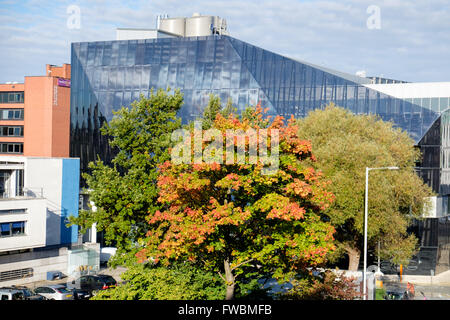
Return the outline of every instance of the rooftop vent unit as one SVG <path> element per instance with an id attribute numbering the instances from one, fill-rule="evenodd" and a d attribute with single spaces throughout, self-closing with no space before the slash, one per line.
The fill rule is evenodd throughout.
<path id="1" fill-rule="evenodd" d="M 192 17 L 188 18 L 168 18 L 168 16 L 164 17 L 159 16 L 157 19 L 158 23 L 158 29 L 166 32 L 184 37 L 206 36 L 216 34 L 228 34 L 226 20 L 216 16 L 202 15 L 198 13 L 194 13 Z"/>

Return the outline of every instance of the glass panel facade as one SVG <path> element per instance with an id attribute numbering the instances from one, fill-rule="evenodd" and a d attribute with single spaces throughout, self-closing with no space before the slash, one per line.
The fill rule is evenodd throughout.
<path id="1" fill-rule="evenodd" d="M 179 113 L 184 123 L 201 115 L 211 93 L 218 94 L 224 104 L 230 97 L 239 111 L 259 102 L 272 115 L 304 117 L 311 111 L 331 102 L 348 109 L 357 114 L 377 114 L 384 120 L 393 122 L 395 126 L 406 130 L 417 144 L 440 115 L 439 98 L 426 101 L 401 100 L 363 86 L 371 80 L 328 70 L 290 59 L 230 37 L 217 35 L 205 37 L 148 39 L 140 40 L 72 43 L 71 54 L 72 76 L 71 99 L 71 156 L 81 158 L 81 171 L 86 170 L 88 162 L 96 159 L 98 153 L 107 163 L 112 153 L 105 138 L 100 134 L 99 129 L 104 122 L 112 119 L 112 111 L 128 105 L 142 94 L 148 96 L 151 89 L 180 89 L 184 95 L 184 103 Z M 435 161 L 434 155 L 425 161 Z"/>

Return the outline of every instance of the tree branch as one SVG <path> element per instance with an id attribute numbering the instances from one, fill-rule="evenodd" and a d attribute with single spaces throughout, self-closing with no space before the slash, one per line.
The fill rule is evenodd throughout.
<path id="1" fill-rule="evenodd" d="M 244 264 L 245 264 L 254 260 L 253 258 L 250 259 L 245 261 L 231 268 L 231 272 L 232 271 Z"/>
<path id="2" fill-rule="evenodd" d="M 224 278 L 220 272 L 221 271 L 217 271 L 217 272 L 221 278 L 226 284 L 227 282 L 225 278 Z"/>

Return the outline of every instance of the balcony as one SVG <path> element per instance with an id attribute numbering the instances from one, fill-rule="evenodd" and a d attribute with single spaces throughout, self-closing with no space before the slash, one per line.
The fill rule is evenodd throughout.
<path id="1" fill-rule="evenodd" d="M 44 198 L 43 193 L 43 188 L 23 188 L 19 190 L 16 190 L 16 192 L 11 192 L 7 190 L 2 192 L 0 191 L 0 201 L 10 200 L 29 199 L 40 199 Z"/>

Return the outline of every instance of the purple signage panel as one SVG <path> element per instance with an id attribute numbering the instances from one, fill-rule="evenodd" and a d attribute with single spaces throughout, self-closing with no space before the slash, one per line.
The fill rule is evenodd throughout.
<path id="1" fill-rule="evenodd" d="M 58 83 L 57 81 L 58 86 L 67 87 L 69 87 L 69 89 L 71 85 L 71 81 L 70 79 L 66 79 L 58 78 Z"/>

